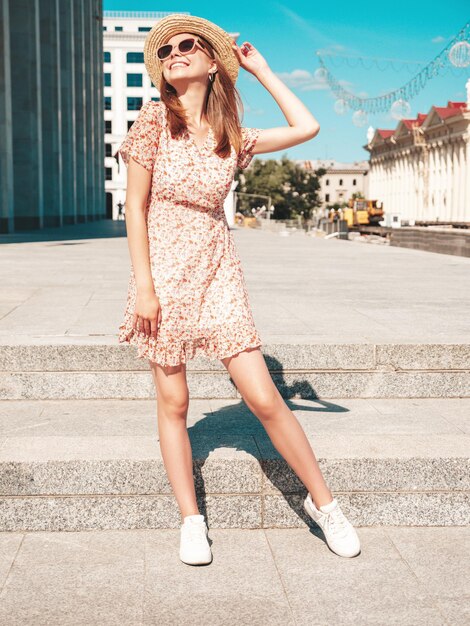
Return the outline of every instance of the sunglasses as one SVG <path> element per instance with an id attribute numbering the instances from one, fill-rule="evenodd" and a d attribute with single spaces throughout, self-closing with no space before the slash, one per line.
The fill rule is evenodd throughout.
<path id="1" fill-rule="evenodd" d="M 172 52 L 173 48 L 177 47 L 179 52 L 183 55 L 187 55 L 191 53 L 198 47 L 201 49 L 212 58 L 211 56 L 202 42 L 199 38 L 188 38 L 181 41 L 174 46 L 167 44 L 163 45 L 158 48 L 157 53 L 158 58 L 162 61 L 168 58 Z"/>

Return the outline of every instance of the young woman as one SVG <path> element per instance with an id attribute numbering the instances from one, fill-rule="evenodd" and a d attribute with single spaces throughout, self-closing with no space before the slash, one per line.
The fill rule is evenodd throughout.
<path id="1" fill-rule="evenodd" d="M 360 554 L 360 540 L 327 486 L 306 435 L 273 382 L 260 349 L 261 340 L 254 323 L 239 257 L 222 208 L 237 167 L 246 168 L 255 154 L 278 151 L 312 139 L 319 131 L 319 124 L 306 107 L 273 72 L 262 55 L 249 41 L 238 47 L 228 33 L 206 19 L 174 13 L 160 20 L 147 36 L 143 55 L 149 76 L 160 91 L 161 101 L 145 103 L 119 150 L 128 168 L 126 207 L 126 223 L 131 269 L 125 318 L 119 329 L 119 341 L 136 345 L 139 358 L 148 358 L 156 388 L 158 425 L 162 458 L 181 513 L 180 559 L 187 564 L 211 563 L 212 558 L 204 516 L 199 513 L 194 485 L 192 452 L 186 424 L 189 399 L 185 363 L 199 353 L 222 361 L 248 407 L 262 423 L 272 442 L 309 491 L 303 507 L 322 529 L 329 547 L 338 555 L 350 557 Z M 240 128 L 237 105 L 242 103 L 235 86 L 240 67 L 254 75 L 276 100 L 289 125 L 270 129 Z"/>

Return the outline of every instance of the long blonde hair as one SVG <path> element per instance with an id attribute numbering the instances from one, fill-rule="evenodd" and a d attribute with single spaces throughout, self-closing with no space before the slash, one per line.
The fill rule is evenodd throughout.
<path id="1" fill-rule="evenodd" d="M 243 104 L 239 92 L 231 80 L 224 66 L 220 61 L 218 55 L 208 41 L 199 35 L 194 35 L 200 38 L 217 64 L 217 69 L 213 82 L 209 81 L 204 104 L 204 112 L 207 119 L 214 132 L 216 143 L 214 152 L 224 159 L 231 154 L 231 145 L 239 155 L 242 145 L 242 139 L 239 110 L 243 116 Z M 174 87 L 166 81 L 162 72 L 159 90 L 161 99 L 168 110 L 168 123 L 173 138 L 181 135 L 187 128 L 187 120 L 185 112 Z"/>

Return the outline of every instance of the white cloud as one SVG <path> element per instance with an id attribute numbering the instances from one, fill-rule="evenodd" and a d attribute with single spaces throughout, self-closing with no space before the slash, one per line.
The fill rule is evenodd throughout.
<path id="1" fill-rule="evenodd" d="M 243 105 L 244 113 L 248 113 L 251 115 L 257 116 L 261 116 L 265 114 L 265 110 L 261 108 L 254 108 L 249 105 L 250 104 Z"/>
<path id="2" fill-rule="evenodd" d="M 317 80 L 310 71 L 301 69 L 295 69 L 289 72 L 276 72 L 277 76 L 290 88 L 297 88 L 302 91 L 317 90 L 323 90 L 328 88 L 327 84 Z"/>
<path id="3" fill-rule="evenodd" d="M 298 68 L 288 72 L 275 72 L 278 77 L 290 88 L 302 91 L 312 91 L 329 90 L 328 83 L 317 80 L 312 72 Z M 347 81 L 339 80 L 339 84 L 345 89 L 350 90 L 352 84 Z M 256 82 L 259 80 L 250 73 L 249 78 L 250 82 Z"/>

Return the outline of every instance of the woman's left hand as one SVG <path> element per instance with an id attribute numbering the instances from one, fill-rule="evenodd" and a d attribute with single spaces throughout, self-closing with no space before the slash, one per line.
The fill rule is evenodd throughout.
<path id="1" fill-rule="evenodd" d="M 252 44 L 245 40 L 240 48 L 235 42 L 232 43 L 232 47 L 239 61 L 241 67 L 247 71 L 255 75 L 261 70 L 268 68 L 268 64 L 264 58 L 256 48 Z"/>

